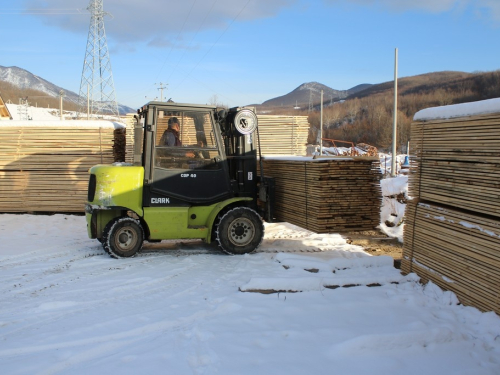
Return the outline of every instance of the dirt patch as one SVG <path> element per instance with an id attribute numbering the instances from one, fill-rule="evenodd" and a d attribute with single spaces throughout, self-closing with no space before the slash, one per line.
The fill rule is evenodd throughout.
<path id="1" fill-rule="evenodd" d="M 377 256 L 382 255 L 386 255 L 390 256 L 394 259 L 396 268 L 399 268 L 402 256 L 403 246 L 397 239 L 391 238 L 379 231 L 373 230 L 374 231 L 369 231 L 345 233 L 343 236 L 345 237 L 348 243 L 362 247 L 366 253 Z"/>

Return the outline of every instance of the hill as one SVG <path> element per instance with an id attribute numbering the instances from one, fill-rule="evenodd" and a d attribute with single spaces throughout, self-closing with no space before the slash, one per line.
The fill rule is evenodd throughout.
<path id="1" fill-rule="evenodd" d="M 260 105 L 260 107 L 288 107 L 292 108 L 297 107 L 301 109 L 308 109 L 311 100 L 314 107 L 319 104 L 321 100 L 321 90 L 323 90 L 323 95 L 324 102 L 333 103 L 334 101 L 338 101 L 365 89 L 372 85 L 364 84 L 356 86 L 348 90 L 339 90 L 333 89 L 323 84 L 316 82 L 311 82 L 307 83 L 304 83 L 289 93 L 278 97 L 267 100 Z"/>
<path id="2" fill-rule="evenodd" d="M 64 95 L 63 100 L 65 109 L 72 110 L 78 110 L 78 105 L 79 95 L 72 91 L 63 88 L 54 84 L 19 67 L 8 67 L 0 66 L 0 91 L 4 100 L 7 101 L 9 100 L 14 103 L 18 103 L 20 98 L 28 98 L 31 105 L 45 106 L 49 105 L 53 108 L 59 108 L 59 100 L 60 92 L 64 90 Z M 118 104 L 120 114 L 135 112 L 135 110 L 127 106 Z"/>
<path id="3" fill-rule="evenodd" d="M 500 71 L 472 73 L 445 71 L 425 74 L 398 79 L 398 147 L 404 150 L 409 138 L 409 130 L 414 114 L 418 111 L 425 108 L 469 102 L 500 97 Z M 389 147 L 392 141 L 393 96 L 394 81 L 369 86 L 363 90 L 348 96 L 344 102 L 325 108 L 324 113 L 324 138 L 347 140 L 357 143 L 368 143 L 382 149 Z M 316 111 L 309 114 L 309 121 L 312 126 L 309 139 L 310 143 L 316 143 L 320 121 L 319 113 Z"/>

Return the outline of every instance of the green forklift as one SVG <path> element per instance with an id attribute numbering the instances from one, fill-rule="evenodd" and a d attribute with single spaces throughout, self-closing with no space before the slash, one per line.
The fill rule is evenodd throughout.
<path id="1" fill-rule="evenodd" d="M 106 252 L 115 258 L 132 257 L 141 251 L 144 241 L 153 242 L 177 239 L 200 239 L 208 243 L 216 242 L 221 251 L 231 254 L 244 254 L 253 252 L 262 242 L 264 235 L 263 220 L 273 223 L 274 199 L 274 179 L 263 175 L 257 117 L 253 107 L 222 109 L 215 106 L 186 104 L 154 101 L 148 103 L 138 110 L 135 118 L 133 163 L 115 163 L 111 165 L 96 165 L 89 170 L 88 202 L 85 207 L 88 235 L 101 242 Z M 167 141 L 173 132 L 177 138 L 175 144 Z"/>

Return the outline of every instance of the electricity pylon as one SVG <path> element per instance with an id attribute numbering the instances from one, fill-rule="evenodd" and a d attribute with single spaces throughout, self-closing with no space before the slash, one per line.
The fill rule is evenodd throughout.
<path id="1" fill-rule="evenodd" d="M 309 100 L 308 111 L 309 113 L 313 111 L 313 95 L 311 87 L 310 89 L 310 93 Z"/>
<path id="2" fill-rule="evenodd" d="M 111 64 L 106 39 L 104 23 L 104 16 L 109 15 L 109 13 L 103 11 L 103 0 L 91 0 L 87 9 L 91 12 L 91 17 L 81 81 L 79 96 L 79 100 L 80 112 L 99 116 L 108 115 L 119 116 L 118 106 L 116 100 Z"/>

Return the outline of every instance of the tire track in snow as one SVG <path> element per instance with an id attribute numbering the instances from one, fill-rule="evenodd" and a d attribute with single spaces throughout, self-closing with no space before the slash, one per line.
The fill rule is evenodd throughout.
<path id="1" fill-rule="evenodd" d="M 174 320 L 162 321 L 144 325 L 129 330 L 111 334 L 99 335 L 83 339 L 66 341 L 62 341 L 54 344 L 27 346 L 0 350 L 0 358 L 21 356 L 62 349 L 80 348 L 90 346 L 91 348 L 73 356 L 70 359 L 59 362 L 53 366 L 41 372 L 43 374 L 51 374 L 67 370 L 77 364 L 90 361 L 99 358 L 106 357 L 107 353 L 116 352 L 118 348 L 127 346 L 132 342 L 136 342 L 142 340 L 151 340 L 151 335 L 162 335 L 168 332 L 177 331 L 184 327 L 188 327 L 192 326 L 201 319 L 206 319 L 238 311 L 241 307 L 238 305 L 227 303 L 208 311 L 199 311 L 187 316 L 180 317 Z M 112 341 L 113 345 L 103 345 Z M 96 345 L 102 344 L 96 351 Z"/>
<path id="2" fill-rule="evenodd" d="M 138 284 L 131 282 L 118 286 L 109 287 L 105 276 L 109 273 L 109 263 L 97 272 L 95 268 L 87 269 L 85 274 L 72 272 L 69 276 L 64 279 L 68 284 L 74 281 L 78 282 L 77 286 L 82 285 L 81 292 L 76 293 L 74 285 L 69 291 L 63 290 L 59 291 L 63 286 L 62 279 L 52 288 L 44 287 L 45 293 L 51 293 L 53 300 L 62 300 L 64 305 L 64 297 L 67 293 L 72 300 L 83 301 L 75 304 L 68 310 L 56 314 L 51 308 L 46 311 L 37 311 L 35 320 L 24 322 L 12 322 L 21 326 L 11 330 L 5 335 L 13 335 L 40 325 L 47 325 L 72 316 L 83 314 L 96 308 L 105 309 L 109 306 L 118 304 L 122 306 L 127 303 L 134 304 L 146 305 L 148 300 L 161 298 L 167 300 L 175 296 L 191 292 L 201 285 L 193 285 L 191 276 L 177 282 L 177 280 L 187 275 L 200 273 L 193 270 L 197 267 L 202 267 L 203 261 L 198 263 L 192 262 L 186 266 L 170 269 L 170 274 L 162 277 L 152 279 Z M 153 262 L 157 269 L 162 267 L 162 262 L 157 262 L 158 259 L 148 257 L 138 263 L 136 259 L 131 259 L 120 263 L 122 270 L 142 266 Z M 100 297 L 89 301 L 85 301 L 86 297 L 89 293 L 89 288 L 86 283 L 86 279 L 93 279 L 93 285 L 99 285 L 100 281 L 95 279 L 104 276 L 102 288 L 92 291 L 93 295 Z M 22 301 L 16 301 L 16 305 L 9 309 L 2 308 L 2 316 L 14 316 Z M 33 294 L 25 292 L 25 300 L 29 305 L 22 308 L 31 308 L 37 310 L 36 300 L 33 300 Z M 112 272 L 120 272 L 119 267 Z M 183 261 L 191 258 L 179 258 Z"/>
<path id="3" fill-rule="evenodd" d="M 91 246 L 99 243 L 92 243 L 88 240 L 78 240 L 70 241 L 62 245 L 60 244 L 43 247 L 37 250 L 17 255 L 12 255 L 0 258 L 0 270 L 12 268 L 16 268 L 20 266 L 32 264 L 36 264 L 43 261 L 47 261 L 51 259 L 60 258 L 73 254 L 75 251 L 72 246 L 87 245 L 82 249 L 87 249 Z M 65 250 L 53 251 L 49 251 L 55 249 L 59 249 L 64 245 Z"/>

